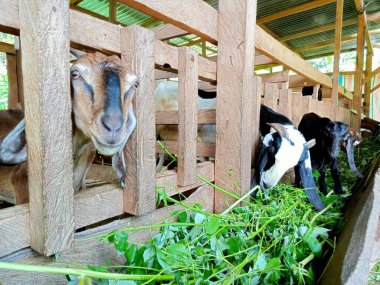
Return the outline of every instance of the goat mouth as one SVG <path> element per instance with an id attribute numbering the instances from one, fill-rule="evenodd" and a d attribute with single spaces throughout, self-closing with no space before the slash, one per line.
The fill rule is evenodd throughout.
<path id="1" fill-rule="evenodd" d="M 111 156 L 118 152 L 124 146 L 124 142 L 119 143 L 115 144 L 110 144 L 99 141 L 96 137 L 92 137 L 93 142 L 95 146 L 95 147 L 100 154 L 108 156 Z"/>

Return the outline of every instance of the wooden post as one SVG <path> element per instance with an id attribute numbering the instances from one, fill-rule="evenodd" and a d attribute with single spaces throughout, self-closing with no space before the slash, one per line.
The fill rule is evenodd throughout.
<path id="1" fill-rule="evenodd" d="M 111 23 L 117 23 L 117 1 L 115 0 L 110 0 L 109 3 L 109 19 Z"/>
<path id="2" fill-rule="evenodd" d="M 126 162 L 126 175 L 124 195 L 124 211 L 134 215 L 140 215 L 155 210 L 156 197 L 155 186 L 156 182 L 155 177 L 155 116 L 154 93 L 154 32 L 150 30 L 136 26 L 121 29 L 121 57 L 125 62 L 132 72 L 138 76 L 140 84 L 136 91 L 133 103 L 136 119 L 136 128 L 127 142 L 125 150 Z"/>
<path id="3" fill-rule="evenodd" d="M 178 100 L 179 115 L 178 134 L 178 185 L 185 186 L 196 183 L 196 164 L 197 132 L 197 118 L 198 114 L 197 110 L 198 88 L 198 53 L 188 47 L 180 47 L 178 54 L 178 77 L 179 81 Z"/>
<path id="4" fill-rule="evenodd" d="M 330 119 L 335 120 L 335 116 L 337 112 L 338 102 L 338 96 L 339 74 L 339 67 L 341 47 L 342 29 L 343 10 L 344 4 L 344 0 L 336 0 L 336 9 L 335 32 L 334 55 L 333 75 L 332 88 L 332 92 L 331 99 L 332 97 L 331 111 L 330 113 L 333 117 Z"/>
<path id="5" fill-rule="evenodd" d="M 20 34 L 23 41 L 23 56 L 22 61 L 25 86 L 25 101 L 26 135 L 28 143 L 28 182 L 30 201 L 30 229 L 31 247 L 38 252 L 45 255 L 51 255 L 69 247 L 73 239 L 74 232 L 73 187 L 72 134 L 70 84 L 69 79 L 69 2 L 58 0 L 47 1 L 41 0 L 19 0 Z"/>
<path id="6" fill-rule="evenodd" d="M 257 100 L 253 100 L 254 92 L 254 73 L 255 29 L 257 0 L 243 0 L 241 1 L 219 1 L 219 7 L 218 38 L 219 42 L 218 49 L 218 75 L 216 119 L 217 127 L 215 167 L 215 176 L 216 184 L 226 190 L 239 195 L 249 190 L 251 178 L 251 153 L 252 137 L 251 133 L 257 123 L 250 120 L 252 113 L 256 108 Z M 221 212 L 233 201 L 217 190 L 215 196 L 215 212 Z"/>
<path id="7" fill-rule="evenodd" d="M 18 107 L 19 99 L 18 93 L 17 72 L 17 67 L 16 56 L 11 54 L 6 54 L 7 65 L 8 85 L 9 92 L 8 101 L 8 108 L 13 108 Z"/>
<path id="8" fill-rule="evenodd" d="M 353 109 L 357 111 L 357 114 L 353 116 L 353 128 L 355 131 L 359 131 L 361 123 L 361 116 L 362 110 L 361 112 L 362 96 L 362 78 L 363 72 L 364 50 L 364 17 L 362 13 L 358 17 L 357 45 L 356 69 L 355 69 L 354 92 L 353 105 Z"/>
<path id="9" fill-rule="evenodd" d="M 366 59 L 366 63 L 365 80 L 366 78 L 365 87 L 364 106 L 364 110 L 365 114 L 367 117 L 369 116 L 371 100 L 371 90 L 372 66 L 373 54 L 371 54 L 367 49 Z"/>
<path id="10" fill-rule="evenodd" d="M 24 107 L 24 92 L 23 83 L 22 64 L 22 55 L 20 38 L 17 36 L 15 36 L 14 46 L 15 48 L 16 64 L 17 76 L 18 92 L 18 96 L 19 102 L 21 105 L 23 109 Z"/>

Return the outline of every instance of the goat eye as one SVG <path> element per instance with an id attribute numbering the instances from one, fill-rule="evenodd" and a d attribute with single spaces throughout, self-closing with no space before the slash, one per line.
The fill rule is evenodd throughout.
<path id="1" fill-rule="evenodd" d="M 140 81 L 136 81 L 133 86 L 134 88 L 138 88 L 140 83 L 138 82 Z"/>
<path id="2" fill-rule="evenodd" d="M 71 72 L 71 78 L 74 80 L 76 80 L 80 78 L 80 74 L 79 71 L 75 70 L 74 70 L 72 71 Z"/>

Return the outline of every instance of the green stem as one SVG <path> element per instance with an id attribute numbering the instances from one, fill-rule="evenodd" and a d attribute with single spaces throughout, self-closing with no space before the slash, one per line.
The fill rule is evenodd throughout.
<path id="1" fill-rule="evenodd" d="M 66 275 L 85 276 L 95 278 L 119 280 L 144 281 L 153 278 L 157 281 L 167 281 L 174 280 L 175 276 L 170 274 L 160 276 L 154 275 L 141 275 L 119 274 L 115 273 L 99 272 L 88 270 L 71 268 L 67 268 L 51 266 L 45 266 L 25 264 L 14 263 L 8 262 L 0 262 L 0 269 L 11 270 L 24 271 L 45 273 Z"/>

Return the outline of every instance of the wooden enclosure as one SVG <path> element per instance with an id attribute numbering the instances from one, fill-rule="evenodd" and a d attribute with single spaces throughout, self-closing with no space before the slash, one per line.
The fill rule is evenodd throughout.
<path id="1" fill-rule="evenodd" d="M 199 175 L 225 189 L 240 194 L 249 191 L 251 176 L 251 167 L 258 145 L 259 106 L 261 102 L 291 118 L 297 126 L 303 114 L 313 112 L 351 124 L 353 114 L 350 109 L 340 105 L 337 110 L 329 97 L 319 101 L 313 96 L 302 96 L 291 88 L 291 76 L 254 76 L 255 48 L 317 85 L 332 88 L 332 79 L 319 72 L 256 25 L 256 1 L 245 0 L 220 2 L 219 11 L 199 0 L 193 0 L 191 4 L 180 0 L 163 3 L 147 0 L 126 1 L 131 7 L 164 20 L 214 43 L 218 43 L 219 56 L 217 61 L 200 56 L 189 47 L 174 47 L 160 40 L 152 30 L 136 26 L 124 27 L 69 9 L 69 3 L 61 0 L 46 1 L 38 0 L 0 0 L 0 30 L 20 35 L 22 46 L 22 69 L 28 155 L 30 203 L 0 210 L 0 260 L 14 260 L 32 263 L 48 263 L 48 256 L 58 253 L 67 261 L 86 263 L 102 262 L 113 251 L 106 245 L 98 243 L 96 237 L 110 230 L 122 228 L 128 225 L 143 225 L 159 221 L 169 216 L 175 207 L 158 209 L 156 188 L 166 188 L 166 194 L 171 196 L 191 190 L 195 190 L 188 199 L 189 203 L 201 202 L 206 209 L 221 212 L 229 204 L 225 195 L 217 192 L 196 176 Z M 138 125 L 125 147 L 127 170 L 124 189 L 108 184 L 73 193 L 72 181 L 71 104 L 69 78 L 69 45 L 75 47 L 119 55 L 125 63 L 141 80 L 133 102 Z M 178 169 L 155 174 L 155 154 L 163 151 L 156 143 L 155 124 L 178 124 L 179 137 L 177 142 L 162 142 L 167 149 L 178 156 Z M 168 73 L 164 77 L 179 76 L 179 111 L 154 112 L 154 80 L 162 77 L 162 70 Z M 197 110 L 197 98 L 198 80 L 217 84 L 217 110 Z M 197 143 L 197 124 L 217 124 L 216 144 Z M 13 273 L 12 277 L 20 284 L 32 275 Z M 352 100 L 352 93 L 338 86 L 340 96 Z M 40 275 L 39 284 L 51 283 L 55 277 Z M 215 157 L 215 161 L 197 163 L 197 156 Z M 0 282 L 9 278 L 8 272 L 0 272 Z M 105 224 L 91 229 L 84 228 L 100 222 Z M 135 240 L 147 238 L 151 232 L 142 237 L 132 236 Z M 108 219 L 120 217 L 120 220 L 108 223 Z M 194 13 L 205 13 L 195 18 Z"/>

